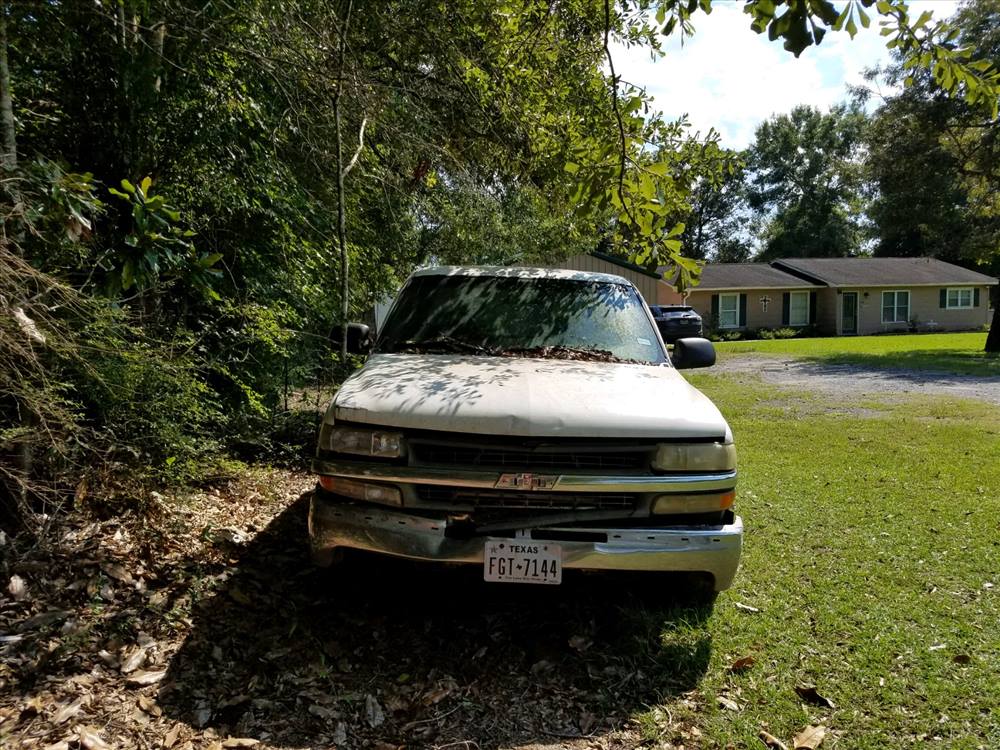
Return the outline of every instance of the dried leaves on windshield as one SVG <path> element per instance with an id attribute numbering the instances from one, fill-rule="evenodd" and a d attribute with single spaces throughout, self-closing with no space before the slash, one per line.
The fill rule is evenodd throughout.
<path id="1" fill-rule="evenodd" d="M 536 358 L 561 359 L 580 361 L 620 363 L 643 364 L 637 360 L 621 358 L 606 350 L 577 348 L 562 346 L 543 346 L 531 348 L 514 348 L 498 350 L 496 355 L 501 356 Z"/>

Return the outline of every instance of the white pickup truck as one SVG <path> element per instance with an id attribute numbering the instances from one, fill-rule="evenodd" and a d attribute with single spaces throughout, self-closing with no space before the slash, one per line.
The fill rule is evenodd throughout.
<path id="1" fill-rule="evenodd" d="M 635 287 L 619 276 L 573 271 L 529 268 L 441 267 L 417 271 L 406 281 L 371 348 L 366 327 L 353 323 L 348 333 L 352 350 L 370 353 L 365 366 L 345 381 L 326 411 L 313 468 L 320 481 L 310 503 L 309 530 L 315 562 L 330 565 L 346 547 L 415 559 L 480 565 L 487 581 L 559 584 L 564 568 L 698 572 L 710 575 L 715 591 L 732 585 L 742 546 L 742 520 L 732 512 L 737 474 L 733 434 L 715 405 L 676 370 L 714 364 L 714 348 L 705 339 L 680 339 L 669 356 L 648 309 Z"/>

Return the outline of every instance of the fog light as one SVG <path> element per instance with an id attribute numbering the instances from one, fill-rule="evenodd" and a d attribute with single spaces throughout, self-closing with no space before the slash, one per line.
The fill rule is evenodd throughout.
<path id="1" fill-rule="evenodd" d="M 319 481 L 322 488 L 329 492 L 354 499 L 369 502 L 397 506 L 402 506 L 402 497 L 399 488 L 391 485 L 377 484 L 330 476 L 320 476 Z"/>
<path id="2" fill-rule="evenodd" d="M 658 496 L 653 503 L 652 510 L 653 514 L 674 514 L 716 512 L 731 508 L 735 501 L 735 490 L 731 490 L 724 493 L 714 494 L 685 494 L 663 495 Z"/>

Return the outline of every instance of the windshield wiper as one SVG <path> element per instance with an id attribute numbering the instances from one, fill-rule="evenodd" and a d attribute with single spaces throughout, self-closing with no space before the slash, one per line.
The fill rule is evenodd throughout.
<path id="1" fill-rule="evenodd" d="M 493 354 L 493 350 L 486 347 L 449 336 L 443 336 L 424 340 L 406 340 L 393 343 L 390 348 L 392 352 L 406 351 L 447 353 L 466 352 L 481 354 Z"/>

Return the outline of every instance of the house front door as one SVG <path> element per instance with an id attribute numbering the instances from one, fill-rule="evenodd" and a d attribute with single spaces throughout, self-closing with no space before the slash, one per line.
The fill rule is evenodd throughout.
<path id="1" fill-rule="evenodd" d="M 845 292 L 841 295 L 842 303 L 841 333 L 846 335 L 849 334 L 857 334 L 858 330 L 858 296 L 857 292 Z"/>

